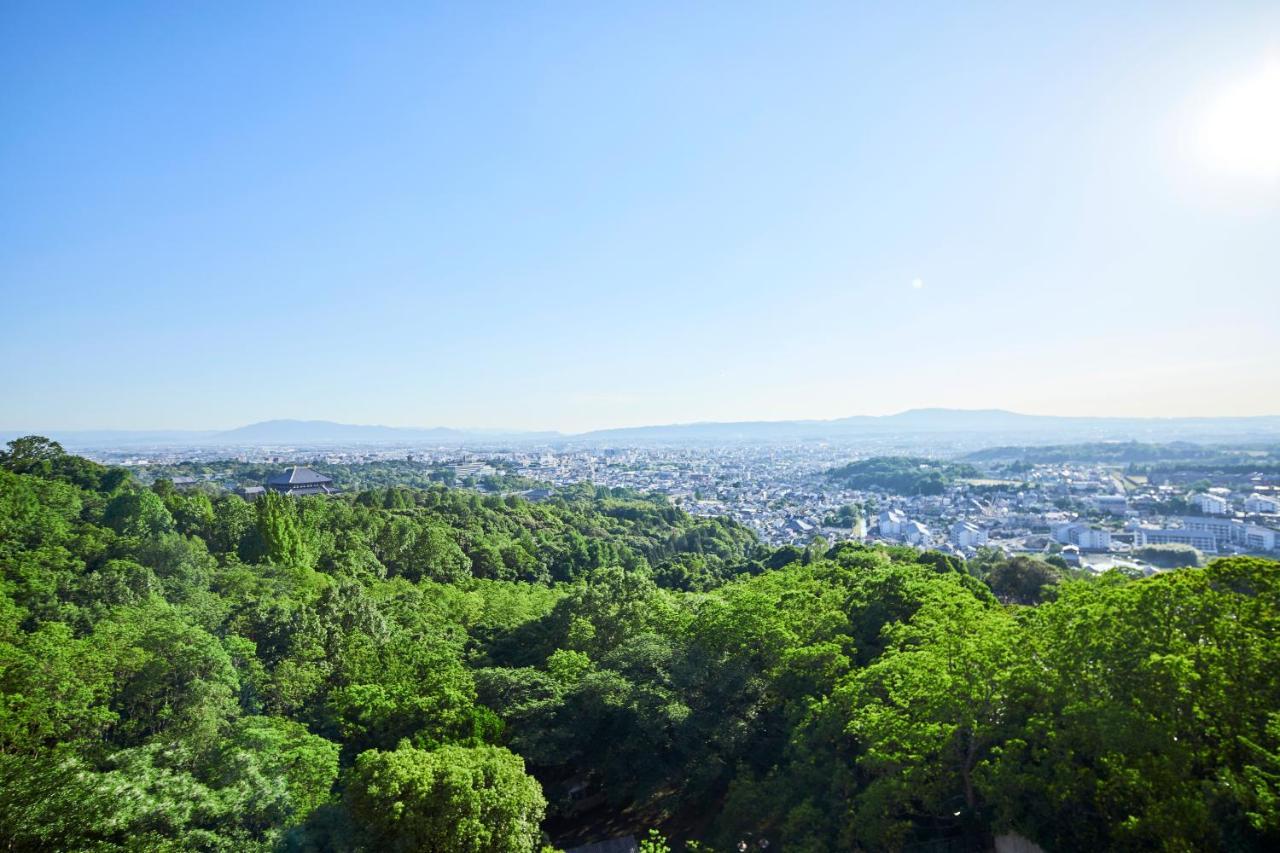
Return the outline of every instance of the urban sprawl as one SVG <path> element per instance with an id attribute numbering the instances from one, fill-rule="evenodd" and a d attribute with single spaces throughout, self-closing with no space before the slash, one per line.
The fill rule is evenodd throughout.
<path id="1" fill-rule="evenodd" d="M 957 478 L 936 494 L 902 494 L 882 488 L 849 488 L 831 475 L 833 469 L 861 455 L 849 448 L 818 443 L 751 445 L 715 447 L 495 448 L 460 450 L 455 447 L 210 449 L 100 452 L 90 455 L 140 471 L 206 458 L 205 471 L 198 476 L 173 478 L 177 486 L 235 490 L 250 499 L 267 484 L 237 482 L 231 470 L 220 471 L 216 459 L 278 465 L 275 481 L 288 481 L 291 467 L 310 464 L 353 465 L 400 460 L 443 473 L 450 484 L 546 500 L 559 488 L 582 483 L 662 495 L 692 515 L 730 517 L 754 530 L 762 541 L 772 545 L 851 541 L 895 543 L 970 558 L 984 548 L 1015 554 L 1059 555 L 1066 563 L 1100 571 L 1122 564 L 1155 571 L 1140 555 L 1151 546 L 1184 546 L 1208 555 L 1280 552 L 1280 474 L 1239 469 L 1206 477 L 1202 470 L 1163 470 L 1157 475 L 1135 474 L 1123 465 L 1068 462 L 1023 465 L 1015 472 L 996 470 L 988 476 Z"/>

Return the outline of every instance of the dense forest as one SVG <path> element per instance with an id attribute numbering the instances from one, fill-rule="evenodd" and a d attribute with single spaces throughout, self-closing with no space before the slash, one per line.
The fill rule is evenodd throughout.
<path id="1" fill-rule="evenodd" d="M 870 458 L 853 462 L 827 472 L 828 477 L 850 488 L 868 490 L 876 489 L 907 495 L 938 495 L 958 479 L 982 477 L 981 472 L 971 465 L 961 462 L 948 462 L 926 458 L 889 456 Z"/>
<path id="2" fill-rule="evenodd" d="M 64 453 L 55 443 L 29 437 L 0 452 L 0 833 L 8 850 L 534 851 L 656 829 L 645 849 L 738 850 L 741 843 L 782 851 L 987 849 L 993 835 L 1014 830 L 1049 850 L 1273 850 L 1280 846 L 1280 563 L 1234 557 L 1144 578 L 1117 573 L 1078 579 L 1035 559 L 986 553 L 967 564 L 934 552 L 855 546 L 767 549 L 733 521 L 694 519 L 659 498 L 582 487 L 538 503 L 441 487 L 382 487 L 304 499 L 187 493 Z"/>

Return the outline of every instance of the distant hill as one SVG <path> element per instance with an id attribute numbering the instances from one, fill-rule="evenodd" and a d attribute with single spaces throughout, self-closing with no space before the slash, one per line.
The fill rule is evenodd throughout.
<path id="1" fill-rule="evenodd" d="M 440 427 L 423 429 L 391 427 L 378 425 L 356 425 L 317 420 L 286 420 L 265 421 L 218 433 L 213 436 L 214 443 L 278 444 L 283 443 L 390 443 L 406 441 L 436 441 L 451 442 L 464 440 L 469 435 L 464 431 Z"/>
<path id="2" fill-rule="evenodd" d="M 269 420 L 225 431 L 9 431 L 0 440 L 34 432 L 57 439 L 70 448 L 166 446 L 249 446 L 438 443 L 442 444 L 563 443 L 591 445 L 764 443 L 790 441 L 830 441 L 889 440 L 908 437 L 918 444 L 953 441 L 967 447 L 1121 441 L 1164 442 L 1280 441 L 1280 416 L 1209 418 L 1122 418 L 1038 416 L 999 410 L 964 410 L 933 408 L 910 410 L 887 416 L 859 416 L 830 420 L 715 422 L 646 426 L 601 430 L 571 435 L 561 433 L 392 427 L 309 420 Z"/>
<path id="3" fill-rule="evenodd" d="M 934 408 L 910 410 L 887 416 L 857 416 L 826 421 L 812 420 L 720 423 L 714 422 L 602 430 L 578 435 L 575 439 L 607 443 L 630 441 L 659 443 L 803 440 L 848 440 L 860 438 L 903 436 L 953 436 L 1005 444 L 1048 443 L 1058 441 L 1155 441 L 1274 440 L 1280 437 L 1280 416 L 1213 418 L 1137 418 L 1069 417 L 1030 415 L 1000 410 L 963 410 Z"/>
<path id="4" fill-rule="evenodd" d="M 827 472 L 827 476 L 852 489 L 878 489 L 909 495 L 939 495 L 958 478 L 981 476 L 980 472 L 971 465 L 914 457 L 876 457 L 853 462 Z"/>
<path id="5" fill-rule="evenodd" d="M 57 440 L 69 448 L 108 448 L 179 446 L 213 446 L 246 447 L 260 446 L 387 445 L 415 443 L 459 444 L 468 442 L 481 443 L 503 440 L 557 437 L 558 433 L 517 433 L 494 431 L 469 431 L 446 428 L 406 428 L 375 425 L 354 425 L 329 421 L 280 419 L 259 422 L 225 431 L 162 431 L 154 430 L 132 431 L 110 430 L 84 431 L 11 431 L 0 435 L 3 440 L 34 432 Z"/>

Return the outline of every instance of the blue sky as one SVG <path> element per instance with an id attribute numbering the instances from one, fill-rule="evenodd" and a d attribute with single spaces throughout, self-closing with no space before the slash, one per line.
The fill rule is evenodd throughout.
<path id="1" fill-rule="evenodd" d="M 1036 413 L 1148 415 L 1280 414 L 1280 180 L 1264 141 L 1280 119 L 1280 97 L 1262 81 L 1280 58 L 1280 5 L 1272 3 L 923 4 L 793 3 L 126 4 L 7 3 L 0 17 L 0 383 L 0 428 L 219 428 L 280 416 L 391 424 L 576 429 L 647 423 L 882 414 L 917 406 L 1001 407 Z"/>

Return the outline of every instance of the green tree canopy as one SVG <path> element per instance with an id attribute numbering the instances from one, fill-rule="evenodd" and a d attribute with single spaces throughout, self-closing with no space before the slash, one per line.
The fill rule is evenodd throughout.
<path id="1" fill-rule="evenodd" d="M 347 803 L 362 840 L 373 849 L 410 852 L 431 850 L 443 853 L 519 853 L 537 850 L 546 803 L 538 782 L 526 774 L 521 758 L 498 746 L 465 747 L 445 746 L 431 752 L 402 746 L 392 752 L 370 751 L 358 756 L 347 792 Z"/>

